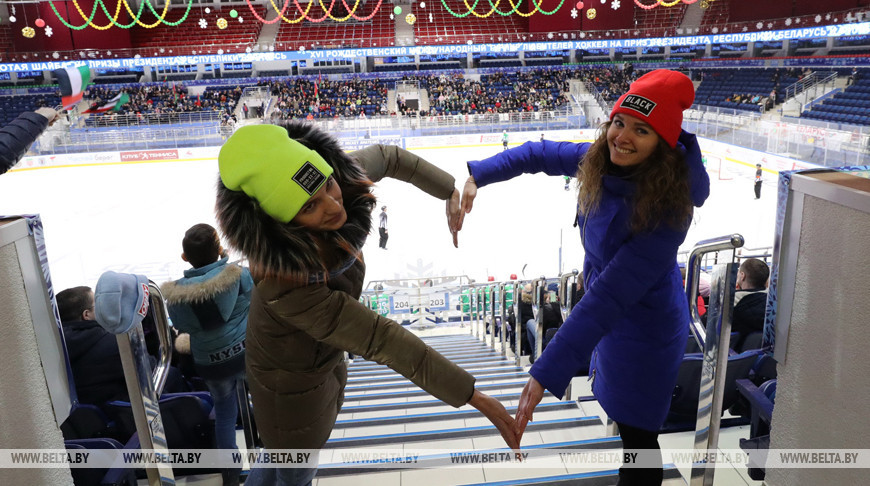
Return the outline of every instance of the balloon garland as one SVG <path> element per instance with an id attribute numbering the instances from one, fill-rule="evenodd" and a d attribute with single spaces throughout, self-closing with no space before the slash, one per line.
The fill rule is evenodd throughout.
<path id="1" fill-rule="evenodd" d="M 447 5 L 446 0 L 441 0 L 443 7 L 453 16 L 459 18 L 463 18 L 471 14 L 479 18 L 486 18 L 495 13 L 506 16 L 516 13 L 523 17 L 530 17 L 536 13 L 540 13 L 544 15 L 553 15 L 561 8 L 566 0 L 560 0 L 560 2 L 554 9 L 549 12 L 541 9 L 541 4 L 536 0 L 531 0 L 534 5 L 534 9 L 529 11 L 529 13 L 523 13 L 518 10 L 521 2 L 515 4 L 512 0 L 508 0 L 513 9 L 503 12 L 497 8 L 501 0 L 496 0 L 495 5 L 491 0 L 487 0 L 491 7 L 491 10 L 485 14 L 478 14 L 475 9 L 480 0 L 475 0 L 473 5 L 469 5 L 467 0 L 463 0 L 464 5 L 468 10 L 464 13 L 460 14 L 455 12 Z"/>
<path id="2" fill-rule="evenodd" d="M 95 0 L 90 14 L 86 14 L 77 0 L 72 1 L 75 8 L 84 21 L 82 25 L 73 25 L 62 16 L 54 5 L 54 0 L 47 1 L 55 15 L 64 26 L 73 30 L 83 30 L 89 26 L 102 31 L 107 30 L 114 26 L 124 29 L 129 29 L 136 25 L 150 30 L 162 24 L 174 27 L 187 20 L 194 0 L 188 0 L 184 14 L 176 21 L 166 20 L 171 2 L 167 0 L 161 13 L 157 12 L 151 0 L 142 0 L 135 14 L 127 0 L 118 0 L 112 15 L 104 0 Z M 314 0 L 310 1 L 305 9 L 301 7 L 298 0 L 291 1 L 299 15 L 292 19 L 286 16 L 291 0 L 283 0 L 283 6 L 279 9 L 274 0 L 268 0 L 272 7 L 279 15 L 270 22 L 259 15 L 250 0 L 245 0 L 253 16 L 264 24 L 273 24 L 281 20 L 292 25 L 307 20 L 312 23 L 319 23 L 329 19 L 338 22 L 345 22 L 352 18 L 358 21 L 367 21 L 374 17 L 381 8 L 383 0 L 378 0 L 371 14 L 364 16 L 356 15 L 362 0 L 355 0 L 352 7 L 348 4 L 347 0 L 340 0 L 348 14 L 339 18 L 332 13 L 336 4 L 336 0 L 330 0 L 329 5 L 325 5 L 323 0 L 316 0 L 322 14 L 318 18 L 310 15 Z M 479 13 L 476 9 L 481 0 L 476 0 L 471 4 L 466 0 L 462 0 L 467 11 L 460 13 L 455 11 L 448 6 L 446 0 L 440 0 L 446 11 L 456 18 L 463 18 L 473 15 L 478 18 L 487 18 L 496 13 L 502 16 L 516 14 L 523 17 L 530 17 L 535 14 L 552 15 L 561 9 L 566 0 L 561 0 L 555 8 L 549 11 L 542 8 L 543 0 L 532 0 L 533 7 L 527 12 L 519 11 L 521 1 L 507 0 L 512 9 L 502 11 L 499 7 L 502 0 L 487 0 L 491 9 L 485 13 Z M 637 6 L 647 10 L 659 7 L 673 7 L 680 3 L 693 4 L 699 0 L 657 0 L 647 5 L 638 0 L 633 0 Z M 99 8 L 110 22 L 104 25 L 98 25 L 93 22 Z M 127 25 L 118 22 L 122 5 L 132 19 Z M 146 6 L 156 19 L 153 23 L 147 24 L 141 21 Z M 232 10 L 230 14 L 232 18 L 238 18 L 238 11 Z M 587 11 L 587 17 L 591 14 L 594 19 L 595 13 Z"/>
<path id="3" fill-rule="evenodd" d="M 126 0 L 118 0 L 116 7 L 114 16 L 110 14 L 103 0 L 97 0 L 95 1 L 90 15 L 86 15 L 79 5 L 77 0 L 72 0 L 76 9 L 85 21 L 85 23 L 79 26 L 72 25 L 59 13 L 55 6 L 53 1 L 49 0 L 49 4 L 53 12 L 63 25 L 73 30 L 82 30 L 89 26 L 99 30 L 106 30 L 114 26 L 125 29 L 131 28 L 137 24 L 147 29 L 154 28 L 161 24 L 165 24 L 169 26 L 176 26 L 182 23 L 188 16 L 192 6 L 193 0 L 188 0 L 188 4 L 184 14 L 179 20 L 172 22 L 166 20 L 166 15 L 168 14 L 170 2 L 166 2 L 162 14 L 158 14 L 151 4 L 149 0 L 143 0 L 140 4 L 138 11 L 135 15 Z M 104 26 L 100 26 L 92 23 L 99 6 L 110 21 L 110 23 Z M 146 5 L 153 14 L 158 20 L 152 24 L 144 24 L 140 19 Z M 124 25 L 117 22 L 122 4 L 133 19 L 129 24 Z"/>
<path id="4" fill-rule="evenodd" d="M 663 0 L 657 0 L 650 4 L 644 4 L 639 1 L 641 0 L 634 0 L 634 3 L 639 7 L 646 10 L 650 10 L 659 6 L 666 7 L 672 7 L 682 2 L 683 3 L 688 5 L 696 2 L 699 0 L 674 0 L 670 2 Z"/>

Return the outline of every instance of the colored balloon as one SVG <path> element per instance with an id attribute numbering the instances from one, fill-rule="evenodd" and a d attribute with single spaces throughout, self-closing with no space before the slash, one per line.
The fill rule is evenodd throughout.
<path id="1" fill-rule="evenodd" d="M 399 6 L 395 6 L 393 10 L 394 14 L 398 16 L 399 15 L 402 13 L 402 8 Z"/>
<path id="2" fill-rule="evenodd" d="M 230 17 L 233 18 L 237 18 L 239 14 L 238 13 L 235 9 L 232 9 L 229 13 Z"/>
<path id="3" fill-rule="evenodd" d="M 35 20 L 35 25 L 40 28 L 44 27 L 46 24 L 44 20 L 40 18 L 39 18 Z"/>

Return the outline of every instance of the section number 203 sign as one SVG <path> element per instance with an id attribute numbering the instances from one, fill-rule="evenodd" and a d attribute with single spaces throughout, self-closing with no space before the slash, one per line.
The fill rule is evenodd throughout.
<path id="1" fill-rule="evenodd" d="M 449 293 L 445 293 L 441 294 L 430 294 L 424 297 L 428 302 L 427 303 L 428 310 L 431 312 L 438 311 L 445 311 L 449 310 Z"/>

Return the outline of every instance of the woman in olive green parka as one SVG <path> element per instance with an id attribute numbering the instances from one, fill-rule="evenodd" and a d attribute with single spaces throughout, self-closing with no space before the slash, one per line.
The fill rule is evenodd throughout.
<path id="1" fill-rule="evenodd" d="M 454 407 L 472 404 L 496 425 L 510 447 L 518 447 L 511 428 L 512 419 L 498 401 L 474 389 L 474 377 L 436 352 L 400 325 L 371 311 L 359 302 L 366 270 L 361 251 L 370 230 L 375 199 L 371 192 L 372 182 L 388 177 L 406 181 L 437 198 L 447 201 L 448 215 L 458 216 L 459 200 L 452 176 L 398 146 L 374 145 L 347 155 L 332 137 L 310 124 L 290 121 L 280 125 L 251 125 L 240 128 L 223 146 L 219 157 L 220 175 L 216 208 L 218 223 L 229 245 L 247 258 L 256 283 L 251 300 L 246 343 L 247 373 L 258 430 L 266 449 L 319 449 L 326 443 L 341 407 L 347 378 L 344 350 L 391 367 L 426 391 Z M 307 485 L 315 472 L 304 475 L 297 469 L 278 469 L 270 474 L 297 474 L 283 478 L 291 484 Z M 246 483 L 259 484 L 258 470 Z"/>

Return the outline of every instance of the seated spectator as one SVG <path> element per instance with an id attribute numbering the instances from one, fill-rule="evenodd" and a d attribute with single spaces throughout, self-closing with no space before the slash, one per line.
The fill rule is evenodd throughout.
<path id="1" fill-rule="evenodd" d="M 525 354 L 530 348 L 529 335 L 527 331 L 530 325 L 534 325 L 535 319 L 534 311 L 532 306 L 533 300 L 532 288 L 531 284 L 527 284 L 522 288 L 519 304 L 519 325 L 521 341 L 521 354 Z"/>
<path id="2" fill-rule="evenodd" d="M 542 317 L 543 323 L 543 334 L 545 335 L 548 329 L 558 328 L 562 323 L 562 319 L 561 312 L 556 294 L 558 287 L 556 283 L 551 283 L 548 287 L 544 295 L 544 300 L 539 307 L 539 312 L 543 313 Z M 527 337 L 530 347 L 530 363 L 534 363 L 536 356 L 536 345 L 538 337 L 537 332 L 537 320 L 533 317 L 525 320 L 526 326 Z M 530 300 L 529 305 L 534 298 L 532 294 L 531 285 L 527 285 L 523 292 L 523 301 Z"/>
<path id="3" fill-rule="evenodd" d="M 183 252 L 181 258 L 194 267 L 185 271 L 182 279 L 164 284 L 161 289 L 168 304 L 170 316 L 176 328 L 191 335 L 189 341 L 197 372 L 204 380 L 214 400 L 216 445 L 218 449 L 237 449 L 235 428 L 239 409 L 236 388 L 243 385 L 245 377 L 245 338 L 253 281 L 249 271 L 245 268 L 229 263 L 215 229 L 207 224 L 196 224 L 187 231 L 182 241 Z M 239 484 L 239 470 L 226 469 L 222 471 L 224 485 Z"/>
<path id="4" fill-rule="evenodd" d="M 740 337 L 737 343 L 732 343 L 732 348 L 737 349 L 748 334 L 763 330 L 767 299 L 767 282 L 770 272 L 769 268 L 766 263 L 759 259 L 750 258 L 743 261 L 739 267 L 737 277 L 735 299 L 732 321 L 732 332 L 740 332 Z"/>
<path id="5" fill-rule="evenodd" d="M 585 294 L 584 284 L 582 271 L 578 276 L 578 277 L 572 289 L 573 294 L 571 302 L 571 306 L 577 305 Z"/>
<path id="6" fill-rule="evenodd" d="M 119 351 L 115 336 L 103 329 L 96 320 L 94 294 L 91 288 L 86 286 L 80 286 L 61 291 L 55 296 L 62 323 L 64 338 L 79 402 L 98 405 L 115 400 L 127 400 L 129 398 Z"/>
<path id="7" fill-rule="evenodd" d="M 117 342 L 115 335 L 105 330 L 96 320 L 94 293 L 90 287 L 81 286 L 64 290 L 57 294 L 56 300 L 61 319 L 65 343 L 79 403 L 98 405 L 115 400 L 130 401 Z M 167 371 L 167 376 L 162 393 L 176 393 L 189 391 L 189 387 L 178 369 L 170 366 Z M 153 318 L 150 307 L 142 323 Z M 158 362 L 155 356 L 150 356 L 149 361 L 152 367 Z"/>
<path id="8" fill-rule="evenodd" d="M 706 314 L 711 288 L 711 280 L 709 274 L 703 271 L 702 270 L 699 274 L 697 305 L 698 315 L 702 318 L 702 322 L 706 324 Z M 682 276 L 683 285 L 684 289 L 686 287 L 687 271 L 686 267 L 682 264 L 680 264 L 680 272 Z"/>
<path id="9" fill-rule="evenodd" d="M 32 112 L 24 112 L 6 126 L 0 129 L 0 174 L 4 173 L 13 167 L 24 155 L 32 144 L 44 131 L 48 127 L 58 119 L 58 114 L 53 108 L 42 107 Z"/>
<path id="10" fill-rule="evenodd" d="M 563 322 L 558 291 L 558 284 L 552 283 L 548 285 L 548 292 L 545 294 L 546 302 L 543 306 L 544 340 L 542 344 L 542 350 L 545 349 L 549 341 L 547 337 L 547 332 L 551 329 L 557 329 L 561 326 Z"/>

